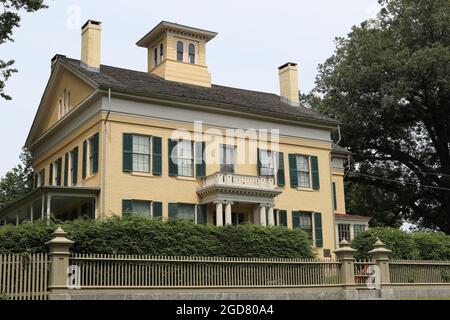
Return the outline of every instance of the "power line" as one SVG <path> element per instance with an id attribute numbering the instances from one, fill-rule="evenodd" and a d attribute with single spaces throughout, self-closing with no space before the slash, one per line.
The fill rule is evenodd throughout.
<path id="1" fill-rule="evenodd" d="M 349 172 L 349 174 L 351 174 L 365 177 L 374 179 L 381 180 L 398 183 L 403 184 L 418 186 L 426 188 L 443 190 L 448 191 L 450 191 L 450 188 L 439 187 L 437 186 L 424 185 L 420 185 L 413 183 L 409 182 L 405 182 L 393 179 L 386 178 L 369 175 L 359 173 L 355 172 Z"/>

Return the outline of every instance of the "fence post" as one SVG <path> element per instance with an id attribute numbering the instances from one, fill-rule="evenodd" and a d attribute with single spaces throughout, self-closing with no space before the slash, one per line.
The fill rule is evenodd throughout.
<path id="1" fill-rule="evenodd" d="M 386 287 L 390 284 L 389 254 L 391 253 L 391 250 L 387 249 L 385 244 L 378 239 L 374 245 L 374 249 L 368 252 L 372 260 L 376 265 L 380 274 L 379 279 L 380 297 L 386 299 L 394 299 L 394 290 Z"/>
<path id="2" fill-rule="evenodd" d="M 49 282 L 48 286 L 50 299 L 63 299 L 68 298 L 68 289 L 67 285 L 70 250 L 74 242 L 66 238 L 67 233 L 59 226 L 58 229 L 53 232 L 53 239 L 45 243 L 49 249 L 49 259 L 50 265 L 49 278 Z"/>
<path id="3" fill-rule="evenodd" d="M 341 281 L 343 289 L 345 290 L 345 299 L 357 299 L 357 295 L 356 288 L 354 270 L 354 254 L 356 251 L 355 249 L 351 248 L 349 242 L 344 239 L 339 243 L 339 248 L 334 251 L 338 260 L 341 263 L 340 268 Z"/>
<path id="4" fill-rule="evenodd" d="M 383 285 L 390 284 L 390 280 L 389 259 L 389 255 L 392 251 L 386 248 L 386 245 L 378 239 L 374 245 L 374 249 L 368 252 L 373 262 L 375 262 L 379 269 L 380 275 L 380 284 Z"/>

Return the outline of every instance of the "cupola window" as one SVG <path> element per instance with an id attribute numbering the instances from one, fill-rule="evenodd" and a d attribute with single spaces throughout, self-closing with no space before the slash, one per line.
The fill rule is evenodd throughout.
<path id="1" fill-rule="evenodd" d="M 189 50 L 188 48 L 189 56 L 189 63 L 194 64 L 195 64 L 195 48 L 194 44 L 190 43 L 192 44 L 189 44 Z"/>
<path id="2" fill-rule="evenodd" d="M 177 44 L 177 60 L 179 61 L 183 61 L 184 46 L 182 41 L 178 41 Z"/>

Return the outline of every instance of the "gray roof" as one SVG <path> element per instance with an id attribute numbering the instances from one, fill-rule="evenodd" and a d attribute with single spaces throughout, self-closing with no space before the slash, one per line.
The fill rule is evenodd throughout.
<path id="1" fill-rule="evenodd" d="M 216 104 L 225 110 L 238 111 L 273 117 L 277 119 L 299 120 L 333 127 L 337 127 L 337 121 L 329 118 L 303 106 L 294 107 L 282 101 L 278 95 L 270 93 L 246 90 L 217 85 L 213 84 L 211 88 L 165 80 L 153 74 L 105 65 L 101 65 L 99 72 L 90 71 L 80 65 L 80 61 L 58 55 L 57 59 L 85 76 L 97 85 L 99 89 L 106 90 L 110 89 L 114 92 L 123 93 L 146 97 L 163 98 L 168 100 L 181 101 L 211 105 Z"/>
<path id="2" fill-rule="evenodd" d="M 333 149 L 332 154 L 341 155 L 351 155 L 351 153 L 348 149 L 336 144 L 333 147 Z"/>

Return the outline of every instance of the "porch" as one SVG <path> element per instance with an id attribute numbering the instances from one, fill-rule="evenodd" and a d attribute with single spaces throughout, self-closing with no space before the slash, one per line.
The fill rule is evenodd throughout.
<path id="1" fill-rule="evenodd" d="M 271 226 L 279 224 L 280 217 L 274 208 L 274 198 L 279 195 L 282 191 L 277 189 L 273 177 L 262 177 L 218 172 L 205 178 L 202 185 L 197 191 L 201 199 L 201 204 L 206 205 L 208 212 L 208 221 L 212 221 L 216 226 L 220 226 L 228 224 L 238 224 L 244 222 Z"/>
<path id="2" fill-rule="evenodd" d="M 98 197 L 100 190 L 96 188 L 74 187 L 46 186 L 42 186 L 37 188 L 18 200 L 7 204 L 0 208 L 0 226 L 10 224 L 18 225 L 26 221 L 32 222 L 41 219 L 50 219 L 51 215 L 55 218 L 63 221 L 75 219 L 79 217 L 85 217 L 94 218 L 98 216 Z"/>

